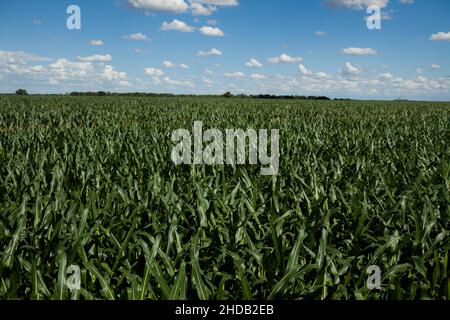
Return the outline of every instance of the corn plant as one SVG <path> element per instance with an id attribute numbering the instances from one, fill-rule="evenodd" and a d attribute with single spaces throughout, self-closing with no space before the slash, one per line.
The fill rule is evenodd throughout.
<path id="1" fill-rule="evenodd" d="M 367 299 L 450 299 L 449 257 L 450 241 L 450 103 L 262 100 L 209 98 L 43 97 L 5 97 L 0 98 L 0 299 L 151 299 L 155 300 L 216 299 L 329 299 L 344 300 Z M 277 176 L 260 176 L 258 165 L 235 166 L 175 166 L 171 161 L 171 132 L 179 128 L 192 128 L 194 121 L 203 121 L 204 127 L 224 129 L 233 128 L 280 129 L 280 170 Z M 369 290 L 366 284 L 367 268 L 372 265 L 380 266 L 381 290 Z M 80 289 L 68 289 L 68 268 L 73 265 L 80 267 Z"/>

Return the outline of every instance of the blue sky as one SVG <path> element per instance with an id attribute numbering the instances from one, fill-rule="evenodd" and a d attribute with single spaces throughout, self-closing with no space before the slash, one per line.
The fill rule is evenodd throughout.
<path id="1" fill-rule="evenodd" d="M 364 99 L 387 99 L 400 98 L 430 100 L 450 100 L 450 2 L 446 0 L 141 0 L 40 0 L 1 0 L 0 8 L 0 92 L 12 92 L 21 86 L 34 93 L 59 93 L 91 90 L 191 93 L 197 94 L 230 92 L 254 94 L 258 93 L 312 95 L 323 95 Z M 382 10 L 381 30 L 369 30 L 366 21 L 368 5 L 375 5 Z M 81 11 L 81 30 L 69 30 L 65 24 L 69 16 L 66 12 L 69 5 L 78 5 Z"/>

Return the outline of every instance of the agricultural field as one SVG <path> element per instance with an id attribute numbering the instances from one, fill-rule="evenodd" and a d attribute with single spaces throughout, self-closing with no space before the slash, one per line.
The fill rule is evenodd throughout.
<path id="1" fill-rule="evenodd" d="M 140 98 L 123 97 L 1 96 L 0 106 L 0 299 L 220 299 L 334 299 L 338 300 L 377 299 L 385 300 L 450 299 L 449 257 L 450 241 L 450 103 L 269 100 L 206 97 Z M 171 133 L 178 128 L 192 129 L 195 121 L 202 121 L 205 128 L 280 129 L 280 168 L 277 176 L 261 176 L 259 165 L 174 165 L 170 157 L 172 148 Z M 381 289 L 370 290 L 366 285 L 368 266 L 378 266 L 381 271 Z M 81 274 L 81 289 L 68 290 L 69 266 L 78 266 Z"/>

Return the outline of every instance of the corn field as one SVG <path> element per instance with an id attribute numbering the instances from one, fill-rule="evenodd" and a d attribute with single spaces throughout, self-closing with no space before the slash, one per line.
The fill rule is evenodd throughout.
<path id="1" fill-rule="evenodd" d="M 450 239 L 450 103 L 266 100 L 202 97 L 190 98 L 70 97 L 56 96 L 24 97 L 2 96 L 0 102 L 0 299 L 83 299 L 154 300 L 303 299 L 370 300 L 450 299 L 449 257 Z M 224 129 L 232 128 L 280 129 L 280 170 L 278 176 L 260 176 L 260 166 L 244 165 L 240 166 L 174 165 L 170 159 L 172 147 L 171 133 L 178 128 L 192 129 L 194 121 L 203 121 L 205 127 Z M 371 290 L 366 286 L 368 266 L 377 265 L 381 271 L 381 290 Z M 68 290 L 69 266 L 80 266 L 81 286 L 79 290 Z"/>

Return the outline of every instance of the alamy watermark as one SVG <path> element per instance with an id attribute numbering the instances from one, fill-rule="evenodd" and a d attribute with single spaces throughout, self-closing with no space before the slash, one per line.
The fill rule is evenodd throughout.
<path id="1" fill-rule="evenodd" d="M 66 282 L 67 288 L 71 291 L 76 290 L 80 290 L 81 288 L 81 271 L 79 266 L 75 265 L 70 265 L 67 269 L 67 275 L 69 275 L 67 278 Z"/>
<path id="2" fill-rule="evenodd" d="M 67 19 L 66 24 L 67 28 L 70 30 L 80 30 L 81 28 L 81 10 L 79 6 L 77 5 L 71 5 L 67 7 L 66 13 L 70 15 Z"/>
<path id="3" fill-rule="evenodd" d="M 280 156 L 279 141 L 279 129 L 271 129 L 270 150 L 269 154 L 268 130 L 264 129 L 260 129 L 258 133 L 253 128 L 246 131 L 242 129 L 226 129 L 224 135 L 219 129 L 209 129 L 203 132 L 203 123 L 199 121 L 194 122 L 193 137 L 187 129 L 178 129 L 173 132 L 171 138 L 172 142 L 177 143 L 173 148 L 171 154 L 171 160 L 176 165 L 200 165 L 204 164 L 209 165 L 245 165 L 247 162 L 252 165 L 262 164 L 261 175 L 277 175 L 279 170 L 279 160 Z"/>
<path id="4" fill-rule="evenodd" d="M 366 17 L 366 24 L 368 29 L 371 30 L 380 30 L 382 27 L 381 23 L 382 19 L 381 11 L 381 7 L 376 5 L 372 5 L 368 7 L 366 12 L 371 16 Z"/>
<path id="5" fill-rule="evenodd" d="M 368 289 L 371 290 L 381 290 L 381 271 L 380 267 L 375 265 L 372 265 L 367 268 L 367 272 L 368 276 L 366 284 Z"/>

